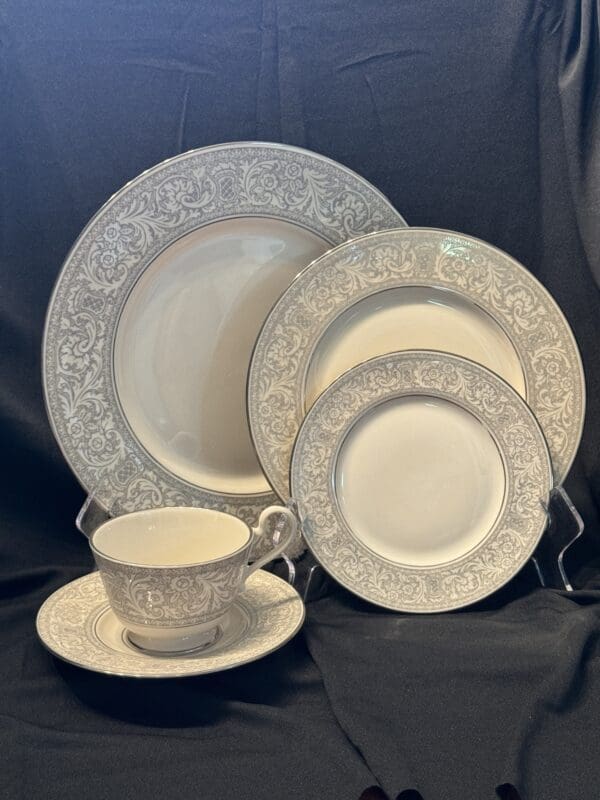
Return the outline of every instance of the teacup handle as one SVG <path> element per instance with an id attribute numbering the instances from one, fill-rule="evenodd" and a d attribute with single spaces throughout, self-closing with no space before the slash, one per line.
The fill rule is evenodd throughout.
<path id="1" fill-rule="evenodd" d="M 283 515 L 286 519 L 288 529 L 287 534 L 283 534 L 281 541 L 263 556 L 252 564 L 247 566 L 244 577 L 244 581 L 254 572 L 266 564 L 283 554 L 286 548 L 296 533 L 298 528 L 298 524 L 297 519 L 293 512 L 286 507 L 273 505 L 267 508 L 261 513 L 257 527 L 252 529 L 254 537 L 263 537 L 267 526 L 267 522 L 270 517 L 275 514 Z"/>

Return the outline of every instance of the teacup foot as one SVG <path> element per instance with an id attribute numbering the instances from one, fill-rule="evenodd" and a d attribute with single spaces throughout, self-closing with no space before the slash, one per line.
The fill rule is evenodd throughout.
<path id="1" fill-rule="evenodd" d="M 223 635 L 223 630 L 220 624 L 199 634 L 182 637 L 175 641 L 166 641 L 162 639 L 154 639 L 150 637 L 141 637 L 129 630 L 124 630 L 124 639 L 128 644 L 141 652 L 154 656 L 169 657 L 176 657 L 196 654 L 217 644 Z"/>

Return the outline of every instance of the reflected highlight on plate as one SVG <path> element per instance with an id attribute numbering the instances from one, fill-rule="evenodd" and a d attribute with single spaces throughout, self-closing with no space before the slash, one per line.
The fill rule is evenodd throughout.
<path id="1" fill-rule="evenodd" d="M 261 325 L 272 304 L 300 270 L 329 247 L 325 240 L 301 227 L 281 220 L 250 218 L 221 221 L 194 231 L 167 248 L 143 273 L 125 303 L 115 338 L 114 366 L 117 391 L 124 414 L 135 435 L 151 456 L 174 474 L 191 483 L 215 491 L 233 493 L 257 493 L 269 490 L 251 443 L 245 412 L 246 376 L 252 349 Z"/>
<path id="2" fill-rule="evenodd" d="M 486 312 L 470 300 L 454 291 L 424 286 L 405 286 L 379 292 L 362 299 L 342 313 L 328 327 L 319 341 L 311 356 L 304 389 L 304 409 L 308 410 L 320 393 L 346 370 L 373 357 L 396 351 L 419 349 L 439 350 L 453 353 L 483 364 L 510 383 L 522 396 L 526 397 L 525 379 L 518 352 L 500 325 Z"/>

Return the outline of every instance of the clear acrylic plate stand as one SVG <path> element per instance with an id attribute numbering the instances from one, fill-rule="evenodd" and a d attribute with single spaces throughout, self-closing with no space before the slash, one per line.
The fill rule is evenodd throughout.
<path id="1" fill-rule="evenodd" d="M 564 568 L 564 557 L 567 550 L 583 532 L 584 528 L 583 520 L 563 487 L 559 486 L 551 491 L 548 501 L 544 506 L 548 519 L 547 528 L 531 559 L 536 571 L 542 587 L 572 591 L 573 589 Z M 306 551 L 300 558 L 294 561 L 284 556 L 284 561 L 287 568 L 287 579 L 297 590 L 305 602 L 315 600 L 327 594 L 331 586 L 331 580 L 323 568 L 316 561 L 310 551 Z M 99 500 L 97 495 L 89 495 L 85 501 L 76 518 L 76 525 L 79 531 L 88 537 L 101 524 L 112 517 L 106 505 Z"/>
<path id="2" fill-rule="evenodd" d="M 548 504 L 544 505 L 548 519 L 547 527 L 531 559 L 536 570 L 540 582 L 543 587 L 574 591 L 564 568 L 564 557 L 567 550 L 582 534 L 584 530 L 584 522 L 564 488 L 560 486 L 551 490 Z"/>

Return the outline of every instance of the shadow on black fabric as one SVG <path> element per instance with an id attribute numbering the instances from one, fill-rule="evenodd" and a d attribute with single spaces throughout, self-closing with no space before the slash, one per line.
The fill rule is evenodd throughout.
<path id="1" fill-rule="evenodd" d="M 209 677 L 153 681 L 153 687 L 149 688 L 146 681 L 89 673 L 65 663 L 57 662 L 57 669 L 61 677 L 81 703 L 100 714 L 132 724 L 163 728 L 182 728 L 211 726 L 226 715 L 226 702 L 219 692 L 214 680 Z M 154 692 L 156 698 L 161 697 L 158 703 L 151 699 Z"/>
<path id="2" fill-rule="evenodd" d="M 380 787 L 376 786 L 371 786 L 364 790 L 361 794 L 358 800 L 389 800 L 388 796 Z"/>
<path id="3" fill-rule="evenodd" d="M 374 786 L 366 788 L 358 800 L 389 800 L 388 795 L 379 787 Z M 397 795 L 396 800 L 424 800 L 423 796 L 417 790 L 411 789 L 405 789 Z"/>
<path id="4" fill-rule="evenodd" d="M 147 680 L 111 676 L 87 671 L 58 660 L 56 662 L 58 673 L 70 690 L 83 704 L 101 714 L 131 724 L 162 728 L 210 727 L 230 714 L 232 705 L 244 703 L 259 706 L 276 707 L 285 696 L 285 689 L 276 679 L 281 670 L 277 668 L 278 655 L 273 653 L 271 680 L 263 680 L 264 665 L 259 662 L 217 674 L 179 679 Z M 298 642 L 295 646 L 304 648 Z M 152 697 L 161 699 L 155 702 Z"/>
<path id="5" fill-rule="evenodd" d="M 407 789 L 398 794 L 396 800 L 424 800 L 423 796 L 417 790 L 411 789 Z"/>
<path id="6" fill-rule="evenodd" d="M 511 784 L 507 783 L 508 784 L 503 784 L 497 787 L 496 792 L 500 800 L 522 800 L 521 796 L 515 787 Z"/>

